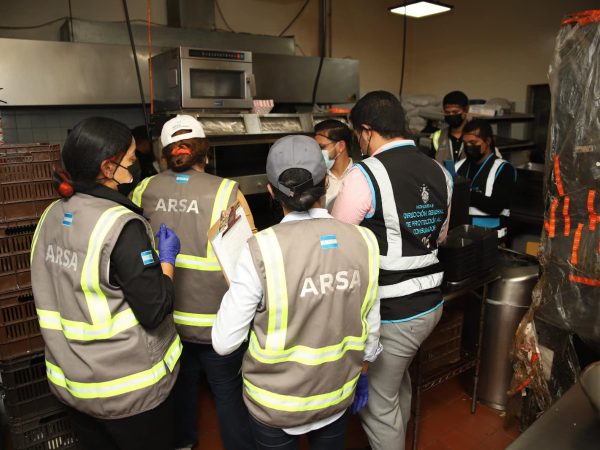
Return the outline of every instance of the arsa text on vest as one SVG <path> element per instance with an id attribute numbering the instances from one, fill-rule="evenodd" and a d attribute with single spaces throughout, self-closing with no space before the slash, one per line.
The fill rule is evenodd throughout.
<path id="1" fill-rule="evenodd" d="M 197 200 L 192 200 L 188 205 L 188 199 L 175 199 L 169 198 L 167 199 L 159 198 L 155 209 L 156 211 L 173 212 L 183 212 L 188 213 L 193 212 L 199 215 Z"/>
<path id="2" fill-rule="evenodd" d="M 356 286 L 360 287 L 361 283 L 360 278 L 360 272 L 354 269 L 350 283 L 348 280 L 349 276 L 349 271 L 340 271 L 335 276 L 335 282 L 333 274 L 321 274 L 316 280 L 319 285 L 319 290 L 312 277 L 308 277 L 304 279 L 303 285 L 300 297 L 304 297 L 310 293 L 316 295 L 322 294 L 323 295 L 328 292 L 334 292 L 334 290 L 344 290 L 351 289 Z"/>
<path id="3" fill-rule="evenodd" d="M 56 249 L 50 244 L 47 249 L 46 256 L 46 261 L 51 261 L 51 262 L 65 267 L 69 269 L 72 268 L 76 271 L 78 262 L 77 253 L 73 251 L 56 246 Z"/>

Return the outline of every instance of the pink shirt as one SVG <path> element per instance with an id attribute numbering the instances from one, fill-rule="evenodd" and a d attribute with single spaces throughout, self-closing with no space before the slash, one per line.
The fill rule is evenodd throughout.
<path id="1" fill-rule="evenodd" d="M 332 216 L 346 223 L 358 225 L 363 222 L 365 217 L 374 214 L 374 208 L 372 192 L 366 177 L 360 169 L 356 166 L 351 169 L 346 178 L 332 210 Z M 378 149 L 372 156 L 374 156 L 394 147 L 405 144 L 415 144 L 410 140 L 396 140 L 386 144 Z M 447 225 L 440 235 L 439 242 L 444 242 L 448 229 Z M 450 207 L 448 213 L 448 219 L 450 214 Z"/>

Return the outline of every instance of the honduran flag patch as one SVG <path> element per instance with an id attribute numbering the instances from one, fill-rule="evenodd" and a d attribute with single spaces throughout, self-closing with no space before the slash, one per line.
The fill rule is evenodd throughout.
<path id="1" fill-rule="evenodd" d="M 321 236 L 320 239 L 321 248 L 324 249 L 338 248 L 338 244 L 337 239 L 335 235 L 328 235 L 326 236 Z"/>
<path id="2" fill-rule="evenodd" d="M 146 251 L 141 253 L 141 257 L 144 265 L 146 265 L 154 263 L 154 261 L 152 251 Z"/>
<path id="3" fill-rule="evenodd" d="M 72 224 L 73 218 L 73 214 L 69 213 L 64 213 L 64 218 L 62 224 L 65 226 L 71 226 Z"/>
<path id="4" fill-rule="evenodd" d="M 176 183 L 188 183 L 190 177 L 187 175 L 177 175 L 176 179 Z"/>

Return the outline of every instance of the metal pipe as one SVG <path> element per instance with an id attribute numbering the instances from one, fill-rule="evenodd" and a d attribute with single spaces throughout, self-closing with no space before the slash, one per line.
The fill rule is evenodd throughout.
<path id="1" fill-rule="evenodd" d="M 333 0 L 329 0 L 329 23 L 328 21 L 329 27 L 329 57 L 332 58 L 332 48 L 333 34 L 332 30 L 333 14 Z"/>
<path id="2" fill-rule="evenodd" d="M 138 82 L 143 112 L 145 124 L 147 135 L 149 142 L 153 142 L 152 141 L 149 129 L 149 125 L 145 101 L 141 77 L 137 56 L 131 25 L 130 19 L 128 14 L 127 1 L 123 0 L 123 4 L 129 36 L 133 54 Z"/>
<path id="3" fill-rule="evenodd" d="M 325 57 L 326 49 L 327 29 L 326 24 L 326 20 L 327 8 L 325 0 L 320 0 L 321 10 L 321 29 L 322 31 L 321 35 L 320 56 L 320 61 L 316 78 L 313 91 L 312 102 L 313 105 L 316 105 L 316 99 L 318 86 L 323 63 Z"/>

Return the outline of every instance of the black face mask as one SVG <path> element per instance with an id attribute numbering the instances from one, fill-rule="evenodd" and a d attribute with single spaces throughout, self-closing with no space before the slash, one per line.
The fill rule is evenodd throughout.
<path id="1" fill-rule="evenodd" d="M 473 146 L 464 146 L 464 150 L 468 159 L 472 161 L 477 161 L 482 158 L 481 157 L 481 145 L 477 145 Z"/>
<path id="2" fill-rule="evenodd" d="M 124 167 L 119 164 L 119 168 L 120 167 L 126 170 L 131 174 L 132 178 L 130 182 L 124 183 L 119 183 L 117 187 L 119 193 L 120 193 L 126 197 L 133 191 L 141 179 L 141 168 L 140 163 L 138 159 L 137 159 L 132 165 L 128 167 Z"/>
<path id="3" fill-rule="evenodd" d="M 444 118 L 445 122 L 452 128 L 457 128 L 462 124 L 463 120 L 462 114 L 454 114 L 452 115 L 445 115 Z"/>

